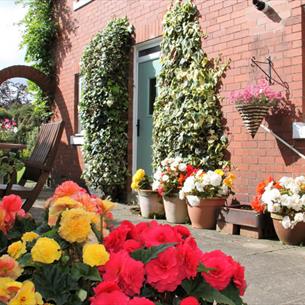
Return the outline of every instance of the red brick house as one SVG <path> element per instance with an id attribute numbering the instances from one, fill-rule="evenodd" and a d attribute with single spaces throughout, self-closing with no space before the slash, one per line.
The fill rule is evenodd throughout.
<path id="1" fill-rule="evenodd" d="M 254 193 L 257 182 L 269 175 L 279 178 L 284 175 L 304 175 L 305 161 L 302 157 L 305 152 L 305 138 L 302 125 L 293 139 L 293 122 L 304 122 L 303 113 L 305 105 L 304 91 L 305 63 L 305 0 L 279 0 L 265 1 L 273 8 L 276 15 L 269 17 L 263 12 L 256 9 L 251 0 L 194 0 L 202 16 L 201 21 L 202 29 L 209 35 L 201 44 L 210 57 L 222 53 L 224 59 L 231 59 L 230 69 L 227 73 L 221 94 L 224 98 L 222 105 L 228 131 L 230 156 L 237 175 L 237 198 L 243 202 L 249 202 Z M 171 0 L 68 0 L 59 2 L 62 7 L 58 17 L 62 30 L 56 49 L 58 88 L 56 98 L 62 110 L 56 113 L 66 121 L 66 132 L 62 140 L 61 152 L 54 171 L 58 176 L 78 178 L 83 167 L 80 147 L 81 139 L 77 108 L 79 89 L 79 81 L 80 61 L 84 48 L 95 34 L 99 31 L 114 17 L 122 17 L 127 16 L 130 22 L 135 27 L 136 41 L 134 48 L 133 65 L 130 70 L 129 133 L 129 170 L 134 171 L 138 164 L 137 144 L 138 96 L 139 82 L 142 78 L 140 64 L 147 61 L 157 60 L 159 55 L 158 46 L 162 33 L 162 19 L 170 4 Z M 227 98 L 231 91 L 239 89 L 265 76 L 258 67 L 250 65 L 252 56 L 263 63 L 269 55 L 276 71 L 282 80 L 288 84 L 290 93 L 288 102 L 279 109 L 274 109 L 264 124 L 275 134 L 260 128 L 254 139 L 247 133 L 239 114 Z M 291 146 L 284 145 L 274 134 L 283 139 Z M 262 68 L 268 72 L 268 65 L 261 64 Z M 275 88 L 285 91 L 282 87 L 275 85 Z M 279 79 L 273 71 L 274 79 Z"/>

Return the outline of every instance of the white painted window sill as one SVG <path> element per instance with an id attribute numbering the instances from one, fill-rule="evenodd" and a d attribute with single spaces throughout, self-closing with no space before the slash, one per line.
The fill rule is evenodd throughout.
<path id="1" fill-rule="evenodd" d="M 70 144 L 73 145 L 79 146 L 84 144 L 84 138 L 82 134 L 77 134 L 70 136 Z"/>
<path id="2" fill-rule="evenodd" d="M 78 1 L 74 1 L 73 4 L 73 10 L 75 11 L 79 9 L 89 3 L 93 1 L 94 0 L 80 0 Z"/>

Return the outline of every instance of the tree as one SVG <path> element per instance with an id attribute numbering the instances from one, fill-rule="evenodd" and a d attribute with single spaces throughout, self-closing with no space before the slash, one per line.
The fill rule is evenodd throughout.
<path id="1" fill-rule="evenodd" d="M 31 101 L 31 95 L 28 91 L 27 85 L 23 84 L 24 83 L 10 81 L 6 81 L 1 84 L 0 89 L 0 107 L 8 108 L 14 104 L 21 105 L 25 104 L 29 104 Z"/>

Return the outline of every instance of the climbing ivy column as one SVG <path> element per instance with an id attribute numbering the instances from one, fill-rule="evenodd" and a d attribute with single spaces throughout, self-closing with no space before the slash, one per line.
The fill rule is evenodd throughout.
<path id="1" fill-rule="evenodd" d="M 82 57 L 81 68 L 81 72 L 84 82 L 82 97 L 80 104 L 81 120 L 85 132 L 83 149 L 85 166 L 83 175 L 92 187 L 102 190 L 105 194 L 114 196 L 124 188 L 126 182 L 127 172 L 127 117 L 126 113 L 128 108 L 128 78 L 130 51 L 131 50 L 133 30 L 126 17 L 112 20 L 102 31 L 95 36 L 86 48 Z"/>
<path id="2" fill-rule="evenodd" d="M 184 1 L 177 1 L 167 13 L 164 18 L 163 27 L 163 39 L 161 45 L 161 72 L 158 79 L 159 95 L 156 101 L 153 116 L 153 165 L 155 169 L 165 157 L 181 156 L 196 166 L 203 165 L 211 169 L 224 165 L 224 154 L 227 144 L 222 123 L 222 115 L 218 95 L 222 77 L 228 65 L 222 63 L 220 59 L 209 59 L 206 53 L 201 49 L 201 39 L 203 35 L 200 28 L 199 19 L 199 13 L 195 5 L 189 0 Z"/>

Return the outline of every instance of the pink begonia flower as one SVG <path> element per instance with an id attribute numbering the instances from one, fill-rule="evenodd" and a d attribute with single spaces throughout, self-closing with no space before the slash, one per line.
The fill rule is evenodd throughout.
<path id="1" fill-rule="evenodd" d="M 229 99 L 231 103 L 239 103 L 248 104 L 256 102 L 263 99 L 267 102 L 276 102 L 280 101 L 283 97 L 281 93 L 281 92 L 274 91 L 270 86 L 266 80 L 262 79 L 263 80 L 259 80 L 257 84 L 253 84 L 249 85 L 243 89 L 241 90 L 234 91 L 230 94 Z"/>

